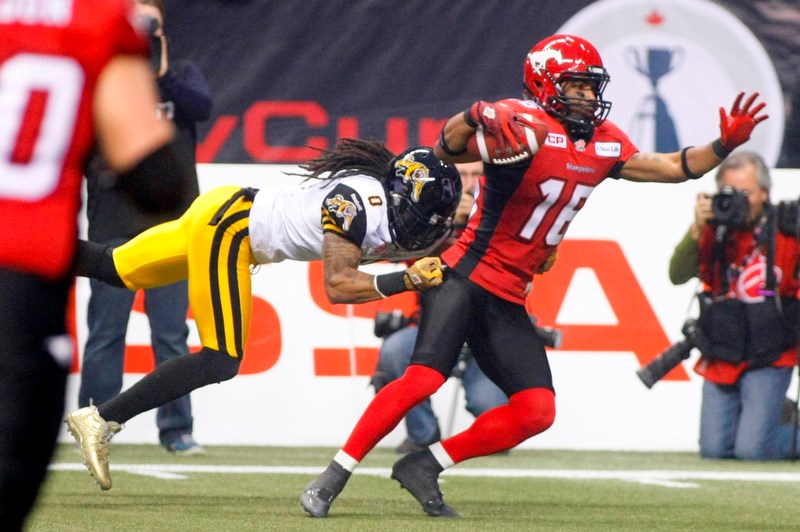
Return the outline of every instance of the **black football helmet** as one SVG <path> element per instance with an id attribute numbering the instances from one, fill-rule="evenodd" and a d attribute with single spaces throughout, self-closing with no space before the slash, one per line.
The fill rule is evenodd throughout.
<path id="1" fill-rule="evenodd" d="M 460 175 L 455 167 L 444 163 L 435 156 L 432 149 L 425 147 L 413 147 L 401 153 L 390 162 L 386 177 L 389 227 L 393 243 L 405 250 L 416 251 L 428 248 L 452 230 L 452 219 L 460 200 L 462 189 Z"/>

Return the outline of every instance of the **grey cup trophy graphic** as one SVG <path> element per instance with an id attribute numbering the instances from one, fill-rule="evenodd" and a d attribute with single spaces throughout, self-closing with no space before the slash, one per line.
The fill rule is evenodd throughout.
<path id="1" fill-rule="evenodd" d="M 674 122 L 665 101 L 660 95 L 658 87 L 659 80 L 677 68 L 682 61 L 684 54 L 681 48 L 668 48 L 654 47 L 641 50 L 631 47 L 626 50 L 626 58 L 628 62 L 638 72 L 648 78 L 651 86 L 652 92 L 644 97 L 640 103 L 635 114 L 631 126 L 632 137 L 637 144 L 642 143 L 648 136 L 652 138 L 654 151 L 665 153 L 677 151 L 680 147 Z"/>

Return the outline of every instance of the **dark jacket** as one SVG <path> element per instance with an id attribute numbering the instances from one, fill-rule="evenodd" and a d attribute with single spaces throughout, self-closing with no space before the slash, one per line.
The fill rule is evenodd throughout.
<path id="1" fill-rule="evenodd" d="M 140 210 L 127 192 L 116 187 L 106 186 L 114 180 L 101 157 L 96 154 L 86 167 L 88 203 L 87 201 L 88 239 L 97 242 L 106 242 L 113 239 L 129 239 L 157 224 L 179 217 L 199 194 L 196 170 L 186 188 L 185 201 L 167 213 L 155 215 Z M 161 99 L 159 111 L 174 122 L 177 132 L 176 143 L 183 153 L 194 162 L 197 139 L 196 123 L 208 119 L 212 106 L 212 100 L 208 86 L 200 70 L 189 61 L 171 60 L 169 70 L 157 80 Z"/>

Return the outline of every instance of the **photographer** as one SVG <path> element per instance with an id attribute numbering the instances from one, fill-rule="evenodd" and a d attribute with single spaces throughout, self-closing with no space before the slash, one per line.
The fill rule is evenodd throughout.
<path id="1" fill-rule="evenodd" d="M 173 122 L 177 132 L 175 142 L 192 172 L 185 184 L 186 192 L 183 203 L 174 205 L 170 211 L 158 216 L 144 212 L 119 190 L 108 186 L 113 179 L 103 158 L 95 157 L 86 168 L 88 199 L 87 203 L 88 237 L 95 242 L 119 246 L 152 226 L 179 217 L 199 194 L 195 162 L 196 138 L 196 123 L 207 119 L 211 114 L 212 98 L 204 77 L 197 67 L 188 61 L 170 59 L 164 29 L 164 7 L 161 0 L 138 0 L 136 4 L 137 25 L 150 42 L 150 67 L 155 75 L 160 98 L 156 113 L 159 118 Z M 126 333 L 135 292 L 91 280 L 91 294 L 87 311 L 88 335 L 84 350 L 78 404 L 83 407 L 93 403 L 101 404 L 117 395 L 123 384 Z M 188 352 L 187 339 L 189 331 L 186 321 L 189 302 L 187 281 L 145 290 L 145 309 L 150 325 L 156 365 Z M 184 454 L 203 454 L 203 449 L 193 440 L 193 422 L 190 399 L 187 395 L 158 409 L 157 416 L 160 443 L 168 451 Z"/>
<path id="2" fill-rule="evenodd" d="M 716 181 L 719 192 L 714 196 L 698 195 L 695 207 L 695 222 L 675 250 L 669 265 L 669 274 L 672 284 L 682 284 L 697 275 L 702 283 L 699 325 L 704 337 L 703 353 L 693 369 L 705 379 L 703 385 L 699 443 L 701 457 L 759 460 L 787 459 L 793 457 L 793 426 L 782 423 L 782 412 L 794 367 L 797 363 L 798 287 L 797 271 L 800 254 L 797 238 L 780 227 L 776 208 L 769 203 L 771 179 L 763 159 L 757 153 L 742 151 L 731 154 L 718 168 Z"/>

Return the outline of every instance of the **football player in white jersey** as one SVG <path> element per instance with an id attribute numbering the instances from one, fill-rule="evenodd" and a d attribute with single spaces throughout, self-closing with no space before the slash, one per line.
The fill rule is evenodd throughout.
<path id="1" fill-rule="evenodd" d="M 74 273 L 133 290 L 159 286 L 188 278 L 190 300 L 203 349 L 195 354 L 176 357 L 160 365 L 125 392 L 100 405 L 81 408 L 68 416 L 67 425 L 79 444 L 84 462 L 103 490 L 112 486 L 107 457 L 110 438 L 132 417 L 173 400 L 203 386 L 231 379 L 238 373 L 249 328 L 251 296 L 250 266 L 286 260 L 323 261 L 325 290 L 332 303 L 362 303 L 409 290 L 422 291 L 442 283 L 440 259 L 426 256 L 450 235 L 453 216 L 461 196 L 461 181 L 456 167 L 443 164 L 429 148 L 412 148 L 396 156 L 379 142 L 343 138 L 332 151 L 326 151 L 301 166 L 307 177 L 302 186 L 272 191 L 227 186 L 202 194 L 181 218 L 151 228 L 117 249 L 81 240 Z M 374 276 L 358 270 L 360 264 L 377 260 L 396 260 L 425 257 L 403 271 Z"/>

